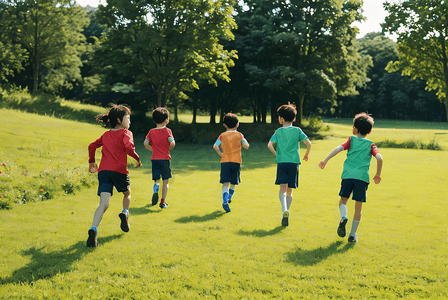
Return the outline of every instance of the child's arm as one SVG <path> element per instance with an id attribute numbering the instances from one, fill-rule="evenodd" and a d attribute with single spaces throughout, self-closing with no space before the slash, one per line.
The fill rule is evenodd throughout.
<path id="1" fill-rule="evenodd" d="M 308 156 L 310 152 L 311 146 L 311 141 L 308 139 L 307 138 L 304 142 L 307 147 L 307 150 L 305 156 L 303 158 L 304 161 L 308 161 Z"/>
<path id="2" fill-rule="evenodd" d="M 269 141 L 268 146 L 269 150 L 276 156 L 277 155 L 274 145 L 275 144 L 271 141 Z"/>
<path id="3" fill-rule="evenodd" d="M 145 139 L 144 144 L 145 148 L 149 150 L 149 151 L 153 151 L 152 146 L 150 144 L 148 139 Z"/>
<path id="4" fill-rule="evenodd" d="M 242 141 L 242 147 L 246 149 L 246 150 L 249 149 L 250 146 L 247 140 L 244 138 Z"/>
<path id="5" fill-rule="evenodd" d="M 213 145 L 213 149 L 215 149 L 215 150 L 219 156 L 222 156 L 222 152 L 221 152 L 219 147 L 216 143 Z"/>
<path id="6" fill-rule="evenodd" d="M 170 137 L 169 136 L 168 140 L 170 143 L 169 147 L 169 151 L 173 150 L 173 149 L 175 146 L 175 142 L 174 138 Z"/>
<path id="7" fill-rule="evenodd" d="M 341 145 L 340 145 L 336 147 L 324 160 L 319 163 L 319 167 L 322 169 L 324 169 L 326 165 L 327 162 L 336 155 L 340 152 L 344 150 L 343 146 Z"/>
<path id="8" fill-rule="evenodd" d="M 381 154 L 377 153 L 375 156 L 375 157 L 377 160 L 377 170 L 376 174 L 373 179 L 375 183 L 375 184 L 379 184 L 381 181 L 381 177 L 380 177 L 382 169 L 383 158 L 382 158 Z"/>

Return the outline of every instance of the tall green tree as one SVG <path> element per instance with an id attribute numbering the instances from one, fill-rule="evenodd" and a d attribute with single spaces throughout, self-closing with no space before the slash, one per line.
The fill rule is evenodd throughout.
<path id="1" fill-rule="evenodd" d="M 427 82 L 427 90 L 436 90 L 440 101 L 444 104 L 448 122 L 448 100 L 447 96 L 448 82 L 448 2 L 443 0 L 410 0 L 397 3 L 385 3 L 384 7 L 389 14 L 382 25 L 383 31 L 398 35 L 397 39 L 399 55 L 399 60 L 395 62 L 391 62 L 386 69 L 389 71 L 401 71 L 402 74 L 409 76 L 414 79 L 419 78 Z"/>
<path id="2" fill-rule="evenodd" d="M 27 51 L 29 62 L 32 66 L 33 78 L 32 90 L 33 94 L 37 93 L 40 86 L 51 92 L 56 92 L 62 87 L 70 88 L 73 81 L 81 79 L 79 69 L 81 65 L 80 55 L 85 51 L 85 37 L 81 33 L 84 27 L 88 25 L 89 20 L 86 16 L 86 12 L 81 7 L 74 5 L 74 1 L 66 0 L 4 0 L 6 6 L 2 21 L 6 26 L 5 34 L 9 37 L 14 44 L 18 44 Z"/>
<path id="3" fill-rule="evenodd" d="M 150 87 L 157 94 L 157 106 L 164 106 L 170 103 L 176 106 L 182 92 L 191 91 L 199 88 L 198 81 L 205 80 L 216 85 L 218 79 L 230 81 L 228 68 L 234 65 L 233 61 L 236 57 L 236 52 L 225 50 L 219 41 L 223 39 L 233 39 L 232 29 L 236 26 L 232 16 L 235 0 L 152 0 L 132 1 L 108 0 L 106 6 L 99 6 L 99 21 L 107 25 L 109 29 L 97 57 L 101 60 L 102 66 L 109 66 L 113 72 L 117 72 L 120 76 L 132 78 L 137 88 Z"/>
<path id="4" fill-rule="evenodd" d="M 261 92 L 263 88 L 273 91 L 278 99 L 279 93 L 287 97 L 282 100 L 296 103 L 298 111 L 297 122 L 301 123 L 304 102 L 317 98 L 335 99 L 337 95 L 346 96 L 356 93 L 356 87 L 365 85 L 367 68 L 370 63 L 369 58 L 360 55 L 353 44 L 357 30 L 350 25 L 355 21 L 363 20 L 359 11 L 363 2 L 358 0 L 277 0 L 273 1 L 247 0 L 245 1 L 247 18 L 241 22 L 249 29 L 242 48 L 257 55 L 246 64 L 246 70 L 250 76 L 251 86 L 257 87 Z"/>

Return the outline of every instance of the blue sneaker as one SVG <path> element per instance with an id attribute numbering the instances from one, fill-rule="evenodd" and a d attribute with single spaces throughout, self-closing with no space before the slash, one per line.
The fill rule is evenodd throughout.
<path id="1" fill-rule="evenodd" d="M 88 246 L 86 247 L 91 247 L 96 248 L 97 246 L 97 231 L 95 229 L 91 228 L 90 230 L 89 228 L 88 234 L 89 236 L 86 245 Z"/>
<path id="2" fill-rule="evenodd" d="M 223 208 L 227 213 L 231 211 L 229 206 L 228 203 L 223 203 L 222 206 Z"/>
<path id="3" fill-rule="evenodd" d="M 337 230 L 338 235 L 341 237 L 345 237 L 346 235 L 346 231 L 345 227 L 348 220 L 347 218 L 342 218 L 339 224 L 339 226 Z"/>
<path id="4" fill-rule="evenodd" d="M 289 211 L 285 211 L 283 214 L 282 222 L 282 226 L 286 227 L 287 226 L 289 225 Z"/>
<path id="5" fill-rule="evenodd" d="M 119 216 L 121 220 L 121 224 L 120 225 L 121 229 L 125 232 L 129 232 L 130 226 L 128 222 L 128 213 L 127 213 L 123 211 L 123 212 L 120 213 Z"/>

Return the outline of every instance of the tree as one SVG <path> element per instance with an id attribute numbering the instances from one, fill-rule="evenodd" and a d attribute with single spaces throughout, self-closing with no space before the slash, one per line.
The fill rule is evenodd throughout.
<path id="1" fill-rule="evenodd" d="M 103 66 L 108 66 L 120 75 L 133 78 L 136 88 L 150 87 L 157 95 L 157 106 L 165 106 L 168 102 L 177 107 L 180 93 L 199 89 L 198 80 L 205 80 L 216 85 L 217 80 L 230 80 L 228 67 L 233 66 L 233 60 L 236 56 L 236 52 L 224 50 L 223 46 L 219 43 L 219 39 L 233 39 L 231 30 L 236 26 L 232 16 L 233 7 L 235 0 L 207 0 L 203 1 L 185 0 L 155 0 L 133 1 L 109 0 L 106 6 L 99 6 L 99 20 L 108 26 L 109 30 L 106 37 L 102 42 L 103 47 L 98 51 L 98 57 L 101 61 Z"/>
<path id="2" fill-rule="evenodd" d="M 288 97 L 283 101 L 295 102 L 298 110 L 297 123 L 301 123 L 304 101 L 316 98 L 335 99 L 337 95 L 346 96 L 356 93 L 356 87 L 365 85 L 367 68 L 369 64 L 369 58 L 358 55 L 357 49 L 353 44 L 357 29 L 350 27 L 353 22 L 362 20 L 362 16 L 358 11 L 361 7 L 362 2 L 357 0 L 325 0 L 279 0 L 273 1 L 245 0 L 249 20 L 242 20 L 249 29 L 244 42 L 248 52 L 256 53 L 256 57 L 246 64 L 246 70 L 250 76 L 251 86 L 260 90 L 267 89 L 276 94 L 280 93 Z M 262 106 L 267 105 L 262 102 Z"/>
<path id="3" fill-rule="evenodd" d="M 15 44 L 19 44 L 28 52 L 29 62 L 32 66 L 33 78 L 32 93 L 37 94 L 40 85 L 48 91 L 53 92 L 64 86 L 70 88 L 72 80 L 79 80 L 81 63 L 80 56 L 85 49 L 84 44 L 85 39 L 81 32 L 88 22 L 85 11 L 80 6 L 74 6 L 71 0 L 41 0 L 37 1 L 27 0 L 5 0 L 6 6 L 1 23 L 6 23 L 5 35 Z"/>
<path id="4" fill-rule="evenodd" d="M 433 0 L 429 1 L 417 0 L 405 1 L 394 4 L 385 2 L 384 7 L 389 14 L 382 25 L 383 31 L 398 35 L 397 37 L 399 56 L 399 60 L 391 63 L 387 66 L 387 70 L 392 72 L 399 71 L 404 75 L 410 76 L 412 79 L 419 78 L 427 82 L 427 90 L 436 90 L 440 101 L 444 104 L 448 122 L 448 100 L 447 96 L 448 82 L 448 2 L 441 0 Z"/>

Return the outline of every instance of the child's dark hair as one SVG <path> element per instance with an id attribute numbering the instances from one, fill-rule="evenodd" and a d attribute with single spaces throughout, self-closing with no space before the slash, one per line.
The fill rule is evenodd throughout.
<path id="1" fill-rule="evenodd" d="M 95 118 L 98 122 L 103 124 L 105 127 L 110 128 L 114 128 L 123 121 L 123 117 L 127 115 L 131 115 L 131 111 L 129 107 L 128 108 L 126 104 L 119 105 L 111 103 L 112 104 L 108 104 L 111 106 L 107 113 L 98 115 Z M 120 120 L 120 122 L 117 121 Z"/>
<path id="2" fill-rule="evenodd" d="M 231 113 L 227 113 L 223 118 L 223 123 L 229 128 L 235 128 L 238 124 L 238 118 L 235 114 Z"/>
<path id="3" fill-rule="evenodd" d="M 292 122 L 295 120 L 297 112 L 295 107 L 293 105 L 289 104 L 288 105 L 284 105 L 280 106 L 277 110 L 278 115 L 288 122 Z"/>
<path id="4" fill-rule="evenodd" d="M 362 135 L 366 135 L 370 133 L 374 123 L 374 119 L 368 114 L 363 112 L 364 113 L 361 113 L 357 114 L 353 120 L 354 127 L 357 128 L 358 132 Z"/>
<path id="5" fill-rule="evenodd" d="M 169 118 L 169 111 L 164 107 L 159 107 L 155 109 L 154 109 L 152 113 L 153 119 L 156 124 L 160 124 L 162 123 Z"/>

